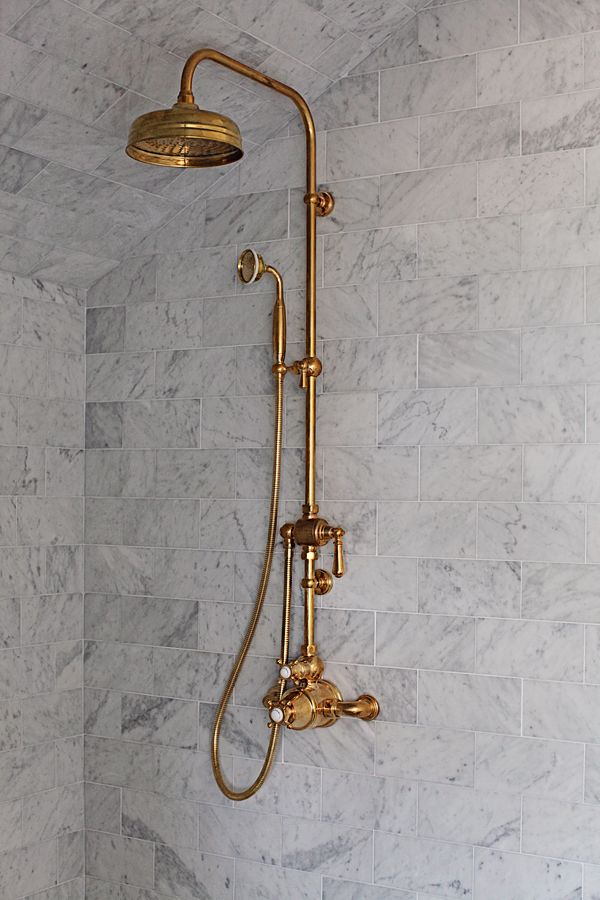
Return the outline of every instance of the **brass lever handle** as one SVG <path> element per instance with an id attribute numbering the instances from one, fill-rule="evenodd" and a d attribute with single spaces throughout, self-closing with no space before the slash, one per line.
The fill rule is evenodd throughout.
<path id="1" fill-rule="evenodd" d="M 345 573 L 345 565 L 343 551 L 343 538 L 345 533 L 342 528 L 335 528 L 333 537 L 334 545 L 333 557 L 332 574 L 337 578 L 341 578 Z"/>

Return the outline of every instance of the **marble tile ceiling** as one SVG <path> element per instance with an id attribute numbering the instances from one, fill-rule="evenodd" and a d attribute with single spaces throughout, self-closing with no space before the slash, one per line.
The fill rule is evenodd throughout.
<path id="1" fill-rule="evenodd" d="M 203 0 L 201 7 L 195 0 L 80 0 L 77 4 L 64 0 L 2 0 L 0 7 L 0 269 L 85 288 L 116 266 L 122 257 L 152 249 L 152 234 L 185 211 L 185 223 L 193 223 L 203 195 L 227 171 L 181 172 L 143 166 L 126 158 L 123 150 L 130 119 L 161 105 L 167 106 L 175 99 L 183 60 L 198 46 L 211 45 L 294 85 L 312 102 L 413 19 L 416 11 L 432 4 L 431 0 Z M 229 114 L 242 128 L 247 152 L 288 126 L 294 110 L 267 90 L 206 63 L 196 76 L 196 94 L 201 105 Z"/>

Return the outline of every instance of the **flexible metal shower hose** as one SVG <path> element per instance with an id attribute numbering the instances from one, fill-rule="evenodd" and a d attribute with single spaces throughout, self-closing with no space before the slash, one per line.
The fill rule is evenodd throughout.
<path id="1" fill-rule="evenodd" d="M 214 722 L 212 742 L 212 766 L 215 779 L 222 793 L 230 799 L 240 801 L 253 796 L 265 782 L 272 766 L 280 735 L 280 724 L 273 724 L 264 761 L 260 771 L 253 783 L 246 789 L 237 791 L 227 784 L 222 771 L 219 748 L 222 724 L 227 707 L 254 638 L 264 604 L 271 572 L 277 531 L 281 475 L 284 385 L 284 373 L 280 371 L 276 373 L 276 406 L 274 436 L 274 449 L 270 506 L 268 530 L 263 566 L 254 609 L 241 646 L 223 693 Z M 284 584 L 284 601 L 282 631 L 281 664 L 287 663 L 289 646 L 292 574 L 292 553 L 286 553 Z M 285 679 L 279 679 L 280 697 L 285 689 Z"/>

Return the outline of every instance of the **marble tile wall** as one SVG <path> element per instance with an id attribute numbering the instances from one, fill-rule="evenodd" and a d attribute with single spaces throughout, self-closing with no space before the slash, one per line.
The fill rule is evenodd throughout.
<path id="1" fill-rule="evenodd" d="M 209 767 L 210 731 L 216 703 L 246 623 L 259 573 L 268 502 L 273 400 L 269 372 L 269 283 L 243 288 L 233 277 L 237 252 L 249 243 L 282 269 L 288 290 L 290 357 L 302 352 L 302 145 L 296 124 L 249 156 L 206 197 L 89 289 L 87 318 L 85 690 L 85 781 L 87 897 L 93 900 L 276 900 L 598 900 L 600 896 L 600 476 L 600 101 L 600 16 L 596 0 L 464 0 L 431 6 L 411 0 L 412 16 L 398 22 L 399 4 L 310 0 L 314 13 L 349 25 L 357 42 L 378 43 L 351 72 L 329 59 L 328 78 L 341 77 L 316 100 L 320 177 L 339 198 L 333 217 L 319 222 L 319 351 L 325 364 L 319 410 L 319 494 L 324 512 L 348 531 L 348 573 L 319 609 L 318 637 L 331 674 L 349 696 L 372 689 L 383 707 L 376 723 L 340 722 L 333 730 L 286 735 L 268 784 L 256 798 L 234 807 L 217 793 Z M 275 675 L 282 567 L 278 556 L 263 621 L 223 733 L 224 768 L 238 786 L 255 776 L 268 738 L 260 697 Z M 288 382 L 283 516 L 297 516 L 301 497 L 301 394 Z M 74 538 L 68 503 L 35 505 L 28 497 L 18 504 L 22 539 Z M 62 692 L 43 716 L 31 700 L 24 721 L 36 742 L 67 713 Z M 71 425 L 62 413 L 20 422 L 50 442 L 55 428 L 68 437 Z M 15 364 L 25 342 L 2 349 L 13 379 L 26 379 L 35 404 L 38 374 Z M 5 465 L 9 488 L 22 473 L 23 458 L 12 449 Z M 134 15 L 134 4 L 101 4 L 110 19 Z M 214 1 L 206 9 L 233 18 L 240 5 Z M 71 370 L 51 366 L 51 384 L 64 387 Z M 300 35 L 291 25 L 283 36 L 289 53 Z M 60 168 L 50 165 L 48 190 L 60 184 Z M 12 584 L 28 577 L 16 560 Z"/>
<path id="2" fill-rule="evenodd" d="M 54 900 L 82 900 L 84 895 L 83 672 L 83 551 L 84 529 L 85 298 L 81 292 L 0 272 L 0 895 L 7 900 L 32 896 Z"/>

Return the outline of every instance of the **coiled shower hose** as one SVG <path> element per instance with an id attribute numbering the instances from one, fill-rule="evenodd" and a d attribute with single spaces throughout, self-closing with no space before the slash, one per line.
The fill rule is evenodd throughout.
<path id="1" fill-rule="evenodd" d="M 255 635 L 264 604 L 271 572 L 277 531 L 281 476 L 282 439 L 285 367 L 276 368 L 276 402 L 272 480 L 268 531 L 263 566 L 256 599 L 252 615 L 239 651 L 219 704 L 214 723 L 212 741 L 212 766 L 215 779 L 222 793 L 230 799 L 240 801 L 253 796 L 265 782 L 272 766 L 280 735 L 281 724 L 273 724 L 264 761 L 260 771 L 253 783 L 246 789 L 237 791 L 226 782 L 221 766 L 219 746 L 224 715 Z M 285 563 L 283 620 L 282 626 L 281 665 L 287 663 L 289 648 L 292 572 L 292 553 L 287 551 Z M 280 678 L 278 687 L 281 697 L 285 689 L 285 679 Z"/>

